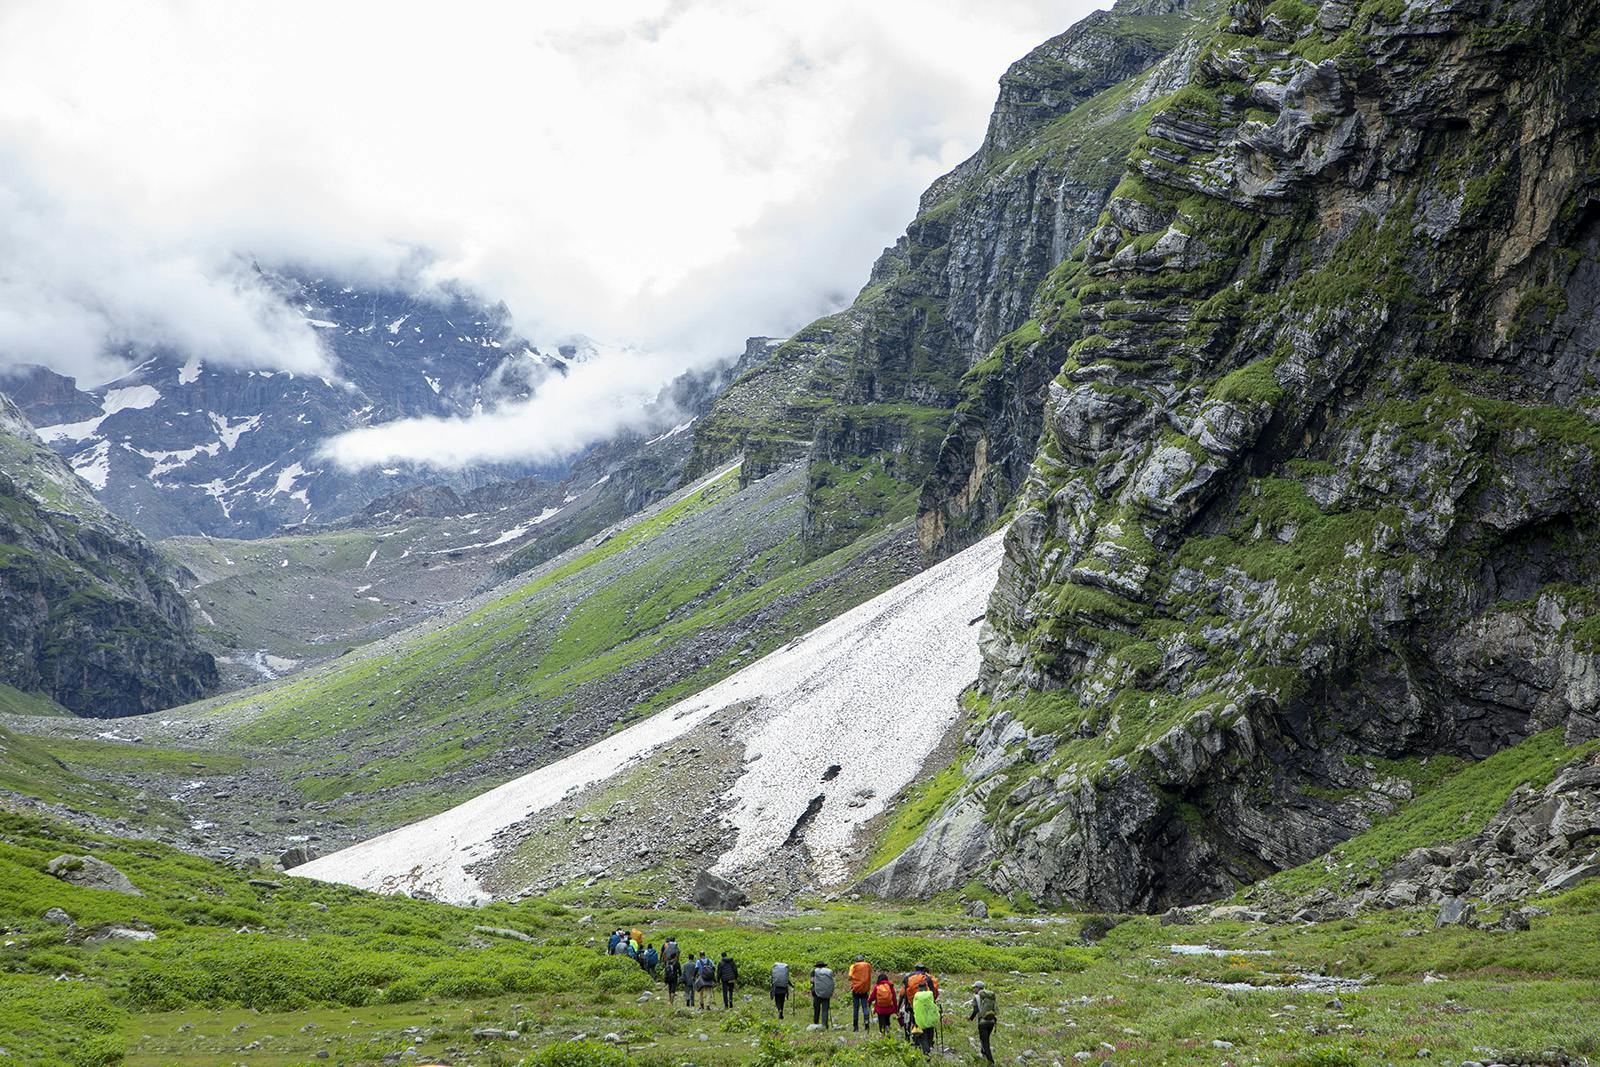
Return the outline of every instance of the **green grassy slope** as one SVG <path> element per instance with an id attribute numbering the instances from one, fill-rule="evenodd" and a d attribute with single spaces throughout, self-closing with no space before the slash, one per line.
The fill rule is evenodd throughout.
<path id="1" fill-rule="evenodd" d="M 1427 916 L 1400 912 L 1311 926 L 1250 927 L 1233 921 L 1164 928 L 1151 918 L 1128 918 L 1093 946 L 1079 938 L 1090 916 L 997 914 L 980 924 L 961 916 L 952 901 L 905 909 L 816 902 L 811 912 L 759 923 L 659 909 L 621 889 L 571 887 L 547 898 L 474 910 L 392 898 L 281 876 L 273 883 L 154 844 L 86 833 L 49 820 L 0 813 L 0 923 L 9 931 L 0 953 L 0 1047 L 30 1067 L 163 1067 L 245 1062 L 276 1067 L 322 1062 L 374 1065 L 411 1048 L 417 1062 L 575 1064 L 911 1063 L 903 1043 L 806 1032 L 801 1011 L 775 1026 L 763 992 L 770 962 L 787 959 L 801 975 L 815 958 L 841 969 L 858 952 L 897 974 L 916 962 L 927 962 L 945 983 L 951 1010 L 944 1040 L 971 1063 L 961 993 L 980 976 L 998 990 L 1002 1021 L 997 1044 L 1007 1062 L 1023 1052 L 1064 1059 L 1078 1051 L 1140 1064 L 1353 1065 L 1416 1059 L 1425 1047 L 1436 1063 L 1560 1050 L 1571 1057 L 1600 1053 L 1600 956 L 1588 950 L 1600 936 L 1600 885 L 1545 901 L 1551 913 L 1518 935 L 1454 928 L 1433 932 Z M 730 952 L 742 965 L 734 1010 L 696 1013 L 666 1003 L 663 990 L 629 962 L 604 956 L 596 940 L 615 925 L 638 926 L 658 945 L 670 932 L 690 951 Z M 52 856 L 89 852 L 119 867 L 145 895 L 140 897 L 76 888 L 43 873 Z M 1306 972 L 1369 979 L 1361 988 L 1319 993 L 1288 989 Z M 1174 956 L 1166 946 L 1174 940 L 1240 950 L 1212 956 Z M 632 1059 L 572 1039 L 609 1033 L 630 1045 Z M 154 940 L 105 938 L 112 927 L 153 932 Z M 65 909 L 73 926 L 45 921 L 50 908 Z M 486 1027 L 519 1031 L 514 1039 L 473 1033 Z"/>
<path id="2" fill-rule="evenodd" d="M 1267 889 L 1300 895 L 1320 888 L 1337 888 L 1355 873 L 1387 866 L 1415 848 L 1456 842 L 1482 831 L 1515 789 L 1524 784 L 1538 790 L 1548 784 L 1561 768 L 1600 747 L 1600 740 L 1572 745 L 1564 743 L 1559 730 L 1548 730 L 1476 763 L 1449 757 L 1435 757 L 1426 761 L 1377 761 L 1380 770 L 1410 782 L 1414 797 L 1396 812 L 1316 860 L 1266 880 Z"/>
<path id="3" fill-rule="evenodd" d="M 238 773 L 246 761 L 236 754 L 130 744 L 111 741 L 25 736 L 0 726 L 0 800 L 6 792 L 64 806 L 76 812 L 170 829 L 186 825 L 183 813 L 165 796 L 142 786 L 151 774 L 167 779 Z"/>
<path id="4" fill-rule="evenodd" d="M 71 716 L 72 712 L 57 703 L 46 694 L 25 692 L 0 682 L 0 714 L 13 714 L 52 717 L 64 717 Z"/>
<path id="5" fill-rule="evenodd" d="M 443 623 L 416 628 L 270 686 L 200 706 L 196 711 L 226 725 L 229 746 L 262 756 L 290 780 L 301 798 L 336 805 L 342 815 L 378 827 L 436 811 L 561 753 L 550 741 L 581 743 L 693 692 L 905 577 L 903 567 L 864 562 L 905 532 L 866 538 L 820 561 L 802 561 L 799 549 L 801 472 L 781 472 L 740 490 L 735 467 L 461 610 Z"/>

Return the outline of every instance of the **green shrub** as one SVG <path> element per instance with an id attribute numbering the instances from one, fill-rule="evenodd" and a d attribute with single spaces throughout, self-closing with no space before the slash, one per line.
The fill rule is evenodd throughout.
<path id="1" fill-rule="evenodd" d="M 634 1067 L 635 1063 L 623 1049 L 588 1040 L 562 1042 L 545 1046 L 537 1051 L 526 1061 L 530 1067 Z"/>
<path id="2" fill-rule="evenodd" d="M 99 1034 L 87 1038 L 78 1043 L 72 1054 L 73 1067 L 106 1067 L 122 1062 L 125 1054 L 125 1045 L 120 1035 L 111 1035 Z"/>
<path id="3" fill-rule="evenodd" d="M 393 981 L 384 991 L 383 1000 L 387 1003 L 406 1003 L 424 999 L 427 992 L 425 985 L 421 979 L 415 976 L 410 976 Z"/>

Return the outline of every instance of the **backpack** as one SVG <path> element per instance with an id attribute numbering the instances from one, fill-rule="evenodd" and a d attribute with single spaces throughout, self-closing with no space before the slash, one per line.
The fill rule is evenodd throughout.
<path id="1" fill-rule="evenodd" d="M 771 982 L 772 988 L 788 989 L 790 985 L 789 969 L 787 963 L 776 963 L 773 968 Z"/>
<path id="2" fill-rule="evenodd" d="M 896 1007 L 897 997 L 893 985 L 888 982 L 880 982 L 875 988 L 875 1006 L 878 1014 L 891 1014 Z"/>
<path id="3" fill-rule="evenodd" d="M 669 984 L 676 984 L 681 976 L 681 970 L 676 960 L 669 959 L 666 964 L 663 972 L 665 981 Z"/>
<path id="4" fill-rule="evenodd" d="M 925 1031 L 937 1027 L 939 1023 L 939 1009 L 931 989 L 923 988 L 918 990 L 913 999 L 913 1017 L 917 1025 Z"/>
<path id="5" fill-rule="evenodd" d="M 708 957 L 704 957 L 700 960 L 699 967 L 699 973 L 702 979 L 709 983 L 715 981 L 716 967 L 715 963 Z"/>
<path id="6" fill-rule="evenodd" d="M 823 999 L 831 998 L 835 989 L 835 981 L 834 976 L 830 969 L 824 968 L 812 971 L 812 990 L 814 995 Z"/>
<path id="7" fill-rule="evenodd" d="M 993 991 L 986 988 L 978 992 L 978 1014 L 981 1019 L 996 1019 L 996 997 Z"/>

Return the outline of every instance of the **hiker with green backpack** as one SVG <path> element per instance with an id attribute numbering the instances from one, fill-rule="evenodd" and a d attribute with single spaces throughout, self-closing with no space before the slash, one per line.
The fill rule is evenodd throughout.
<path id="1" fill-rule="evenodd" d="M 925 984 L 918 987 L 912 997 L 911 1011 L 913 1024 L 912 1029 L 913 1044 L 922 1051 L 925 1057 L 931 1056 L 935 1034 L 942 1022 L 942 1013 L 931 987 Z"/>
<path id="2" fill-rule="evenodd" d="M 984 981 L 976 981 L 973 986 L 975 994 L 969 1019 L 975 1019 L 983 1057 L 991 1064 L 995 1063 L 991 1048 L 991 1037 L 997 1021 L 996 998 L 995 993 L 986 987 Z"/>

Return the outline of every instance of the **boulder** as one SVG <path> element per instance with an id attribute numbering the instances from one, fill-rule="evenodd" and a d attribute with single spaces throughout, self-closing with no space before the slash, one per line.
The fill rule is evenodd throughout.
<path id="1" fill-rule="evenodd" d="M 96 889 L 133 895 L 143 895 L 123 873 L 111 864 L 92 856 L 61 855 L 50 860 L 45 867 L 47 873 L 70 884 L 83 888 Z"/>
<path id="2" fill-rule="evenodd" d="M 52 907 L 44 913 L 43 919 L 48 922 L 63 925 L 73 925 L 73 918 L 65 911 L 58 907 Z"/>
<path id="3" fill-rule="evenodd" d="M 309 845 L 297 844 L 281 852 L 278 857 L 278 864 L 286 870 L 308 863 L 316 858 L 316 852 Z"/>
<path id="4" fill-rule="evenodd" d="M 1538 891 L 1541 894 L 1563 891 L 1589 879 L 1600 875 L 1600 863 L 1586 863 L 1554 873 L 1541 884 Z"/>
<path id="5" fill-rule="evenodd" d="M 1435 927 L 1440 928 L 1447 926 L 1471 926 L 1475 911 L 1475 905 L 1459 897 L 1451 896 L 1444 899 L 1436 918 Z"/>
<path id="6" fill-rule="evenodd" d="M 697 877 L 693 893 L 693 902 L 703 910 L 714 911 L 727 911 L 736 910 L 748 903 L 748 896 L 737 884 L 706 869 L 700 871 Z"/>
<path id="7" fill-rule="evenodd" d="M 981 899 L 975 899 L 968 902 L 962 912 L 967 916 L 981 919 L 985 919 L 989 918 L 989 909 L 986 902 Z"/>

